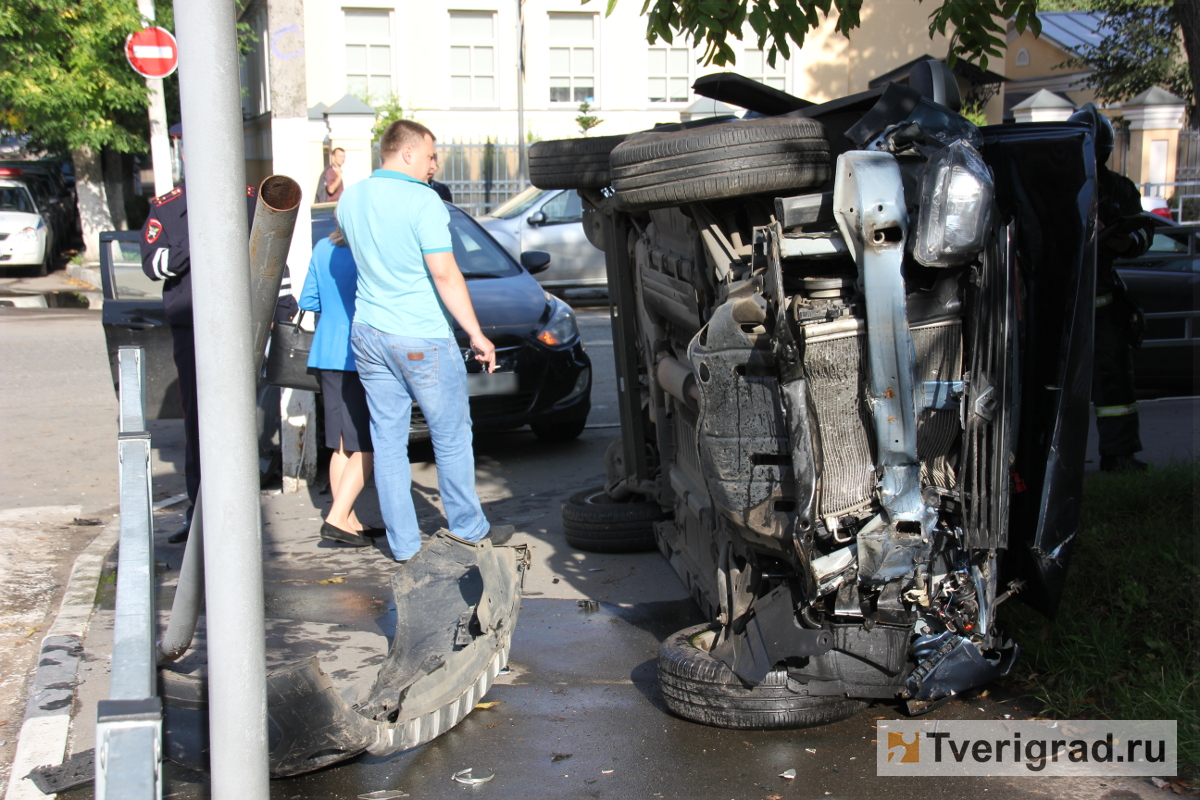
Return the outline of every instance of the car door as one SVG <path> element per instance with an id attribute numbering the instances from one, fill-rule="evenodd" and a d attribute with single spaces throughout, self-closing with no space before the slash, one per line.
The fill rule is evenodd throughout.
<path id="1" fill-rule="evenodd" d="M 150 280 L 142 271 L 140 242 L 141 234 L 137 231 L 101 232 L 100 237 L 100 261 L 104 299 L 102 321 L 115 389 L 118 385 L 117 353 L 121 346 L 139 346 L 145 350 L 145 367 L 146 411 L 147 419 L 177 419 L 183 416 L 178 385 L 178 376 L 173 357 L 173 340 L 165 315 L 162 299 L 163 282 Z"/>
<path id="2" fill-rule="evenodd" d="M 582 224 L 583 210 L 581 198 L 576 190 L 565 190 L 553 194 L 523 219 L 521 235 L 521 250 L 540 250 L 550 253 L 552 258 L 549 269 L 535 277 L 546 288 L 606 287 L 607 279 L 604 253 L 587 240 Z"/>
<path id="3" fill-rule="evenodd" d="M 1143 344 L 1134 354 L 1135 384 L 1139 391 L 1191 393 L 1197 368 L 1200 367 L 1200 339 L 1196 335 L 1200 317 L 1200 226 L 1181 226 L 1162 220 L 1158 225 L 1150 249 L 1140 258 L 1116 261 L 1117 270 L 1130 291 L 1146 313 L 1146 326 Z"/>

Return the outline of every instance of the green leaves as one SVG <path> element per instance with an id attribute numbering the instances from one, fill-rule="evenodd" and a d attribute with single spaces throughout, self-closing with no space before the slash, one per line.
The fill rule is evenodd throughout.
<path id="1" fill-rule="evenodd" d="M 0 15 L 0 120 L 8 127 L 28 132 L 37 144 L 53 151 L 85 147 L 114 149 L 123 152 L 143 151 L 147 93 L 144 80 L 128 66 L 124 54 L 125 37 L 143 26 L 134 0 L 5 0 Z"/>
<path id="2" fill-rule="evenodd" d="M 1104 37 L 1097 45 L 1081 47 L 1078 57 L 1066 63 L 1070 66 L 1090 68 L 1092 73 L 1086 82 L 1096 90 L 1097 99 L 1107 103 L 1126 100 L 1155 85 L 1160 85 L 1190 102 L 1194 92 L 1179 32 L 1178 18 L 1166 0 L 1098 0 L 1096 10 L 1104 13 Z"/>
<path id="3" fill-rule="evenodd" d="M 701 64 L 725 66 L 737 63 L 730 39 L 742 40 L 748 22 L 758 47 L 766 51 L 769 63 L 774 66 L 779 55 L 790 59 L 793 49 L 802 47 L 808 33 L 829 17 L 836 16 L 835 30 L 847 36 L 861 24 L 862 0 L 644 0 L 641 13 L 646 17 L 647 39 L 653 45 L 660 38 L 669 43 L 680 33 L 696 47 L 704 46 Z M 930 36 L 939 33 L 951 37 L 949 62 L 960 56 L 985 68 L 989 57 L 1001 58 L 1006 37 L 1006 20 L 1013 17 L 1019 33 L 1027 29 L 1040 33 L 1040 24 L 1036 18 L 1037 0 L 945 0 L 930 16 Z M 608 0 L 606 14 L 613 13 L 617 0 Z"/>

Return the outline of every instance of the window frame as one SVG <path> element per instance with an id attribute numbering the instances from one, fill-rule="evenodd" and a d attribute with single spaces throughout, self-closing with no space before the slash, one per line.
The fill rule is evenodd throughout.
<path id="1" fill-rule="evenodd" d="M 354 6 L 343 6 L 341 10 L 342 36 L 342 76 L 344 83 L 344 93 L 353 95 L 370 103 L 377 103 L 390 100 L 397 93 L 397 63 L 395 26 L 396 18 L 395 9 L 388 7 Z M 349 33 L 348 16 L 352 12 L 386 16 L 388 23 L 387 34 L 378 40 L 366 41 L 353 41 Z M 382 73 L 372 72 L 371 47 L 388 47 L 388 90 L 385 96 L 377 98 L 371 88 L 371 79 L 384 77 Z M 361 46 L 365 48 L 364 61 L 365 73 L 351 73 L 348 52 L 350 46 Z M 363 75 L 365 92 L 360 95 L 352 88 L 351 79 L 352 74 L 356 77 Z"/>
<path id="2" fill-rule="evenodd" d="M 655 107 L 670 105 L 686 105 L 692 98 L 691 86 L 693 82 L 694 61 L 690 47 L 679 47 L 668 44 L 647 46 L 647 66 L 646 75 L 647 79 L 646 102 Z M 661 74 L 651 73 L 649 61 L 652 51 L 666 51 L 665 72 Z M 671 51 L 680 51 L 685 54 L 686 74 L 678 75 L 672 72 L 671 65 Z M 661 100 L 656 100 L 650 96 L 650 80 L 659 79 L 666 80 L 666 97 Z M 687 87 L 685 96 L 682 100 L 674 99 L 671 95 L 671 85 L 672 79 L 684 78 Z"/>
<path id="3" fill-rule="evenodd" d="M 497 33 L 500 13 L 495 9 L 460 8 L 447 9 L 449 49 L 449 67 L 447 75 L 450 82 L 447 90 L 448 108 L 456 109 L 500 108 L 500 81 L 498 76 L 499 58 L 499 46 Z M 485 40 L 468 37 L 456 38 L 454 34 L 454 18 L 455 14 L 468 15 L 491 15 L 492 38 Z M 453 79 L 457 77 L 467 77 L 471 83 L 471 103 L 463 104 L 456 101 L 453 95 Z M 475 50 L 484 47 L 490 48 L 492 53 L 491 72 L 486 75 L 475 71 Z M 454 64 L 453 50 L 457 47 L 469 47 L 470 74 L 455 73 Z M 490 101 L 475 101 L 475 80 L 480 77 L 490 77 L 492 81 L 492 97 Z"/>
<path id="4" fill-rule="evenodd" d="M 546 77 L 548 82 L 565 77 L 554 72 L 551 64 L 553 51 L 564 49 L 568 51 L 568 90 L 571 98 L 567 100 L 554 100 L 552 94 L 555 88 L 562 88 L 548 85 L 548 101 L 550 108 L 576 107 L 583 102 L 588 102 L 598 108 L 600 104 L 599 80 L 600 72 L 600 43 L 601 21 L 597 12 L 560 11 L 548 11 L 546 16 L 548 36 Z M 585 40 L 555 40 L 550 32 L 555 17 L 591 17 L 592 31 L 591 38 L 586 45 L 581 43 Z M 582 100 L 574 99 L 577 90 L 576 81 L 577 76 L 574 71 L 574 52 L 579 49 L 590 49 L 592 54 L 591 85 L 591 98 Z"/>

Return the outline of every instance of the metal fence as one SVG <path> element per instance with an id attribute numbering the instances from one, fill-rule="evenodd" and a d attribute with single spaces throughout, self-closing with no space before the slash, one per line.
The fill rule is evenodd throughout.
<path id="1" fill-rule="evenodd" d="M 436 180 L 447 185 L 452 192 L 455 204 L 472 216 L 485 214 L 517 194 L 530 184 L 520 176 L 520 146 L 515 143 L 500 143 L 488 141 L 470 142 L 453 141 L 436 145 L 439 162 Z M 373 146 L 373 169 L 381 164 L 378 141 Z"/>
<path id="2" fill-rule="evenodd" d="M 486 213 L 515 195 L 529 184 L 520 177 L 520 145 L 513 143 L 482 142 L 451 142 L 437 145 L 440 166 L 436 179 L 448 186 L 453 194 L 455 203 L 473 216 Z"/>
<path id="3" fill-rule="evenodd" d="M 1180 131 L 1179 136 L 1176 173 L 1175 181 L 1200 181 L 1200 130 L 1194 129 L 1185 129 Z"/>

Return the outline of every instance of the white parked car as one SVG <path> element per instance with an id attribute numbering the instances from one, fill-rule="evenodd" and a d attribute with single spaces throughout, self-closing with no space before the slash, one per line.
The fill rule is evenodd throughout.
<path id="1" fill-rule="evenodd" d="M 0 179 L 0 267 L 27 266 L 36 266 L 38 276 L 48 272 L 52 256 L 49 229 L 45 220 L 39 212 L 29 188 L 21 181 L 8 179 Z"/>
<path id="2" fill-rule="evenodd" d="M 588 241 L 583 224 L 584 208 L 577 190 L 545 190 L 531 187 L 477 220 L 516 260 L 526 250 L 539 250 L 551 254 L 550 268 L 534 276 L 544 288 L 554 292 L 570 289 L 604 289 L 608 286 L 604 253 Z"/>

